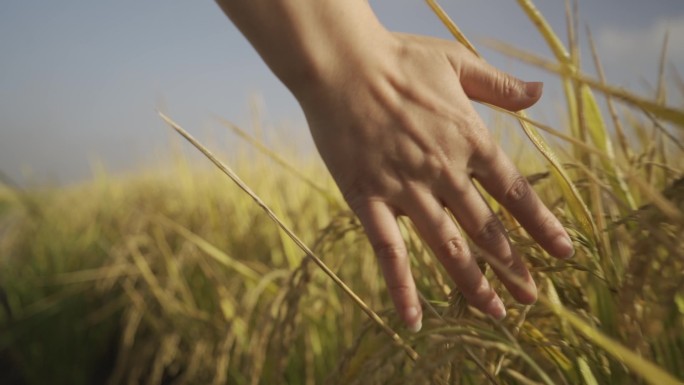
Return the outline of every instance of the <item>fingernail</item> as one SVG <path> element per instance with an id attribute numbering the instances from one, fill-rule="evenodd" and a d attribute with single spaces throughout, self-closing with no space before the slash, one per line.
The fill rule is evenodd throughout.
<path id="1" fill-rule="evenodd" d="M 566 250 L 564 251 L 559 251 L 559 255 L 564 259 L 568 259 L 574 256 L 575 252 L 574 247 L 570 238 L 566 236 L 561 236 L 556 239 L 555 244 L 556 248 L 560 250 Z"/>
<path id="2" fill-rule="evenodd" d="M 487 308 L 487 313 L 493 317 L 498 320 L 503 320 L 506 316 L 506 312 L 505 307 L 503 303 L 499 297 L 495 297 L 489 304 Z"/>
<path id="3" fill-rule="evenodd" d="M 417 307 L 409 307 L 406 312 L 407 319 L 414 319 L 413 324 L 408 326 L 407 328 L 410 332 L 415 333 L 419 332 L 422 328 L 422 318 L 419 311 Z"/>
<path id="4" fill-rule="evenodd" d="M 543 89 L 543 83 L 541 82 L 526 82 L 525 85 L 525 92 L 527 97 L 532 98 L 536 98 L 540 97 L 541 94 Z"/>
<path id="5" fill-rule="evenodd" d="M 418 333 L 422 328 L 422 320 L 419 319 L 415 324 L 409 327 L 408 328 L 409 331 L 413 333 Z"/>
<path id="6" fill-rule="evenodd" d="M 538 299 L 538 293 L 536 285 L 532 280 L 529 286 L 523 290 L 523 294 L 516 298 L 521 303 L 527 305 L 531 305 L 535 303 Z"/>

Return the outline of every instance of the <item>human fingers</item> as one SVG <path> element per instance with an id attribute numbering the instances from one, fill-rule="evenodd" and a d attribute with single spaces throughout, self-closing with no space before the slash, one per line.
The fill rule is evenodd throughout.
<path id="1" fill-rule="evenodd" d="M 535 302 L 537 297 L 537 292 L 535 284 L 527 268 L 517 252 L 512 248 L 503 225 L 484 200 L 472 182 L 468 181 L 457 185 L 453 184 L 441 193 L 441 197 L 460 225 L 473 241 L 477 245 L 490 257 L 496 258 L 499 262 L 490 264 L 502 282 L 517 301 L 527 304 Z"/>
<path id="2" fill-rule="evenodd" d="M 438 202 L 431 195 L 423 194 L 410 201 L 403 209 L 415 225 L 422 238 L 428 245 L 442 264 L 469 304 L 497 319 L 503 319 L 506 314 L 504 305 L 483 274 L 459 230 L 445 210 L 442 204 Z"/>
<path id="3" fill-rule="evenodd" d="M 386 282 L 387 289 L 400 316 L 409 330 L 416 332 L 422 328 L 422 311 L 413 277 L 410 268 L 410 263 L 406 247 L 398 226 L 395 215 L 385 203 L 377 201 L 366 201 L 362 203 L 351 205 L 363 226 L 377 258 Z"/>
<path id="4" fill-rule="evenodd" d="M 460 66 L 460 79 L 462 87 L 469 98 L 492 104 L 513 111 L 517 111 L 525 109 L 536 103 L 542 95 L 543 83 L 539 82 L 525 82 L 492 66 L 481 59 L 471 54 L 466 54 L 461 57 L 462 62 Z"/>
<path id="5" fill-rule="evenodd" d="M 474 167 L 474 176 L 489 193 L 506 208 L 538 243 L 553 256 L 560 258 L 570 258 L 575 252 L 570 238 L 560 222 L 543 203 L 525 178 L 517 169 L 499 146 L 495 146 L 491 154 L 474 154 L 474 163 L 481 163 L 480 167 Z"/>

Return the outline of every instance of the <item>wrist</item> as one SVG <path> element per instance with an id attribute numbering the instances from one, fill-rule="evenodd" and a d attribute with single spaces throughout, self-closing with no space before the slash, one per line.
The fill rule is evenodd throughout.
<path id="1" fill-rule="evenodd" d="M 292 43 L 292 49 L 285 55 L 277 60 L 267 61 L 272 70 L 299 101 L 318 89 L 333 89 L 340 86 L 347 75 L 358 75 L 376 63 L 385 60 L 399 44 L 395 36 L 381 24 L 365 0 L 351 6 L 351 1 L 345 5 L 340 2 L 333 2 L 341 6 L 333 12 L 322 12 L 309 24 L 302 23 L 298 28 L 297 38 Z"/>
<path id="2" fill-rule="evenodd" d="M 378 56 L 378 52 L 390 47 L 394 38 L 381 24 L 366 0 L 216 0 L 219 5 L 248 39 L 274 73 L 291 91 L 299 99 L 309 93 L 311 88 L 321 88 L 332 81 L 349 66 L 362 70 L 368 62 L 368 58 Z"/>
<path id="3" fill-rule="evenodd" d="M 349 89 L 353 84 L 362 82 L 378 75 L 377 70 L 389 65 L 400 49 L 400 40 L 380 25 L 371 29 L 366 26 L 359 30 L 359 39 L 349 35 L 333 35 L 333 39 L 325 44 L 325 48 L 308 52 L 303 58 L 297 59 L 295 64 L 286 71 L 279 73 L 274 70 L 280 79 L 288 88 L 300 103 L 313 99 L 313 100 L 339 93 L 344 89 Z"/>

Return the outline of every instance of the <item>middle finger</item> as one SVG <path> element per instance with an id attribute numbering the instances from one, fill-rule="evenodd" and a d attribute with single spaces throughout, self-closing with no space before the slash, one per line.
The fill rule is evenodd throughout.
<path id="1" fill-rule="evenodd" d="M 420 235 L 428 245 L 442 264 L 467 301 L 473 306 L 497 319 L 502 319 L 506 313 L 503 303 L 484 276 L 458 228 L 445 210 L 442 204 L 429 194 L 425 193 L 414 197 L 403 209 L 415 225 Z"/>
<path id="2" fill-rule="evenodd" d="M 498 259 L 499 263 L 490 263 L 495 272 L 516 300 L 522 303 L 528 304 L 536 301 L 537 293 L 535 284 L 524 263 L 517 252 L 512 248 L 504 227 L 500 220 L 493 212 L 472 182 L 466 182 L 465 186 L 459 187 L 454 186 L 442 194 L 443 200 L 460 225 L 473 241 L 477 245 L 490 256 Z M 518 279 L 512 278 L 516 275 Z"/>

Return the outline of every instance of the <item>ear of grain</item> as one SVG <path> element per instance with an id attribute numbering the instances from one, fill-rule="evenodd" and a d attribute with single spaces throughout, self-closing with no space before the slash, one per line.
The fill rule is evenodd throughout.
<path id="1" fill-rule="evenodd" d="M 588 132 L 592 140 L 598 149 L 606 156 L 601 159 L 601 164 L 614 191 L 625 205 L 621 207 L 623 215 L 636 209 L 636 204 L 634 199 L 626 184 L 624 177 L 618 168 L 612 143 L 598 105 L 593 94 L 588 86 L 582 85 L 580 90 L 584 107 L 584 117 Z"/>
<path id="2" fill-rule="evenodd" d="M 566 320 L 575 328 L 596 345 L 607 351 L 618 359 L 636 373 L 637 373 L 649 383 L 653 385 L 681 385 L 681 382 L 659 367 L 635 354 L 631 351 L 613 340 L 607 337 L 563 307 L 547 303 L 554 312 L 562 318 Z M 547 302 L 544 298 L 542 302 Z"/>

